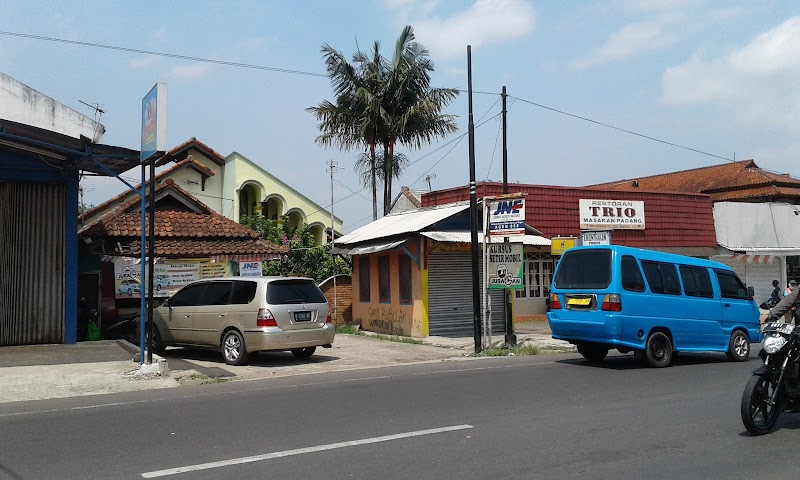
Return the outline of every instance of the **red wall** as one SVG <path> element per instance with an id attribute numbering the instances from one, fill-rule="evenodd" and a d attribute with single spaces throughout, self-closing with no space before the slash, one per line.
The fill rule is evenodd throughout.
<path id="1" fill-rule="evenodd" d="M 713 213 L 713 204 L 710 196 L 704 194 L 613 191 L 588 188 L 509 184 L 509 193 L 524 192 L 526 203 L 526 224 L 541 231 L 548 238 L 559 236 L 576 236 L 580 235 L 579 216 L 579 199 L 644 200 L 645 216 L 645 230 L 613 230 L 613 243 L 636 247 L 716 247 Z M 451 203 L 469 199 L 469 186 L 464 186 L 422 194 L 422 207 Z M 482 182 L 477 185 L 478 197 L 502 195 L 502 183 Z"/>

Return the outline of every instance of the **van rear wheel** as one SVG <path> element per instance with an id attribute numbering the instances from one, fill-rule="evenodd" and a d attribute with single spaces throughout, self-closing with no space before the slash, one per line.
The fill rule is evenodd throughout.
<path id="1" fill-rule="evenodd" d="M 740 362 L 745 361 L 749 358 L 750 350 L 750 344 L 748 336 L 742 330 L 737 330 L 732 333 L 729 343 L 729 348 L 726 354 L 729 360 Z"/>
<path id="2" fill-rule="evenodd" d="M 608 353 L 608 348 L 602 345 L 589 343 L 582 343 L 577 345 L 577 349 L 580 354 L 587 360 L 591 362 L 600 362 L 604 360 Z"/>
<path id="3" fill-rule="evenodd" d="M 662 332 L 653 332 L 648 338 L 644 355 L 645 362 L 652 367 L 660 368 L 668 366 L 672 360 L 673 348 L 672 344 L 668 336 Z"/>

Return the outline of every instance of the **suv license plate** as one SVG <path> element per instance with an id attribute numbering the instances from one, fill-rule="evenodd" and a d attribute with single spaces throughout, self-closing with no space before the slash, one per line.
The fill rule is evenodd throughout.
<path id="1" fill-rule="evenodd" d="M 588 298 L 571 298 L 567 301 L 568 305 L 587 306 L 591 304 L 591 298 L 586 297 Z"/>
<path id="2" fill-rule="evenodd" d="M 301 312 L 295 312 L 294 315 L 294 320 L 297 322 L 302 322 L 311 321 L 312 316 L 310 311 L 303 311 Z"/>

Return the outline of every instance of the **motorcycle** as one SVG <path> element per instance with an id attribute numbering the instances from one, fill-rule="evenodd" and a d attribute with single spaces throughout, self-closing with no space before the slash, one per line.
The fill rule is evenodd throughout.
<path id="1" fill-rule="evenodd" d="M 749 433 L 755 436 L 771 433 L 775 428 L 782 412 L 793 413 L 800 411 L 800 382 L 798 378 L 798 366 L 800 362 L 800 327 L 789 323 L 775 322 L 767 322 L 762 326 L 763 340 L 759 356 L 765 363 L 754 371 L 743 392 L 741 403 L 741 417 L 745 427 Z M 773 314 L 770 318 L 777 318 Z"/>

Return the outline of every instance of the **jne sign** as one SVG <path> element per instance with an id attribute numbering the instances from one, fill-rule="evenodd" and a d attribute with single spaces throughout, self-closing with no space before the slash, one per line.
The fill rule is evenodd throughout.
<path id="1" fill-rule="evenodd" d="M 580 217 L 580 229 L 587 229 L 610 230 L 617 229 L 645 229 L 645 222 L 644 201 L 579 199 Z"/>

